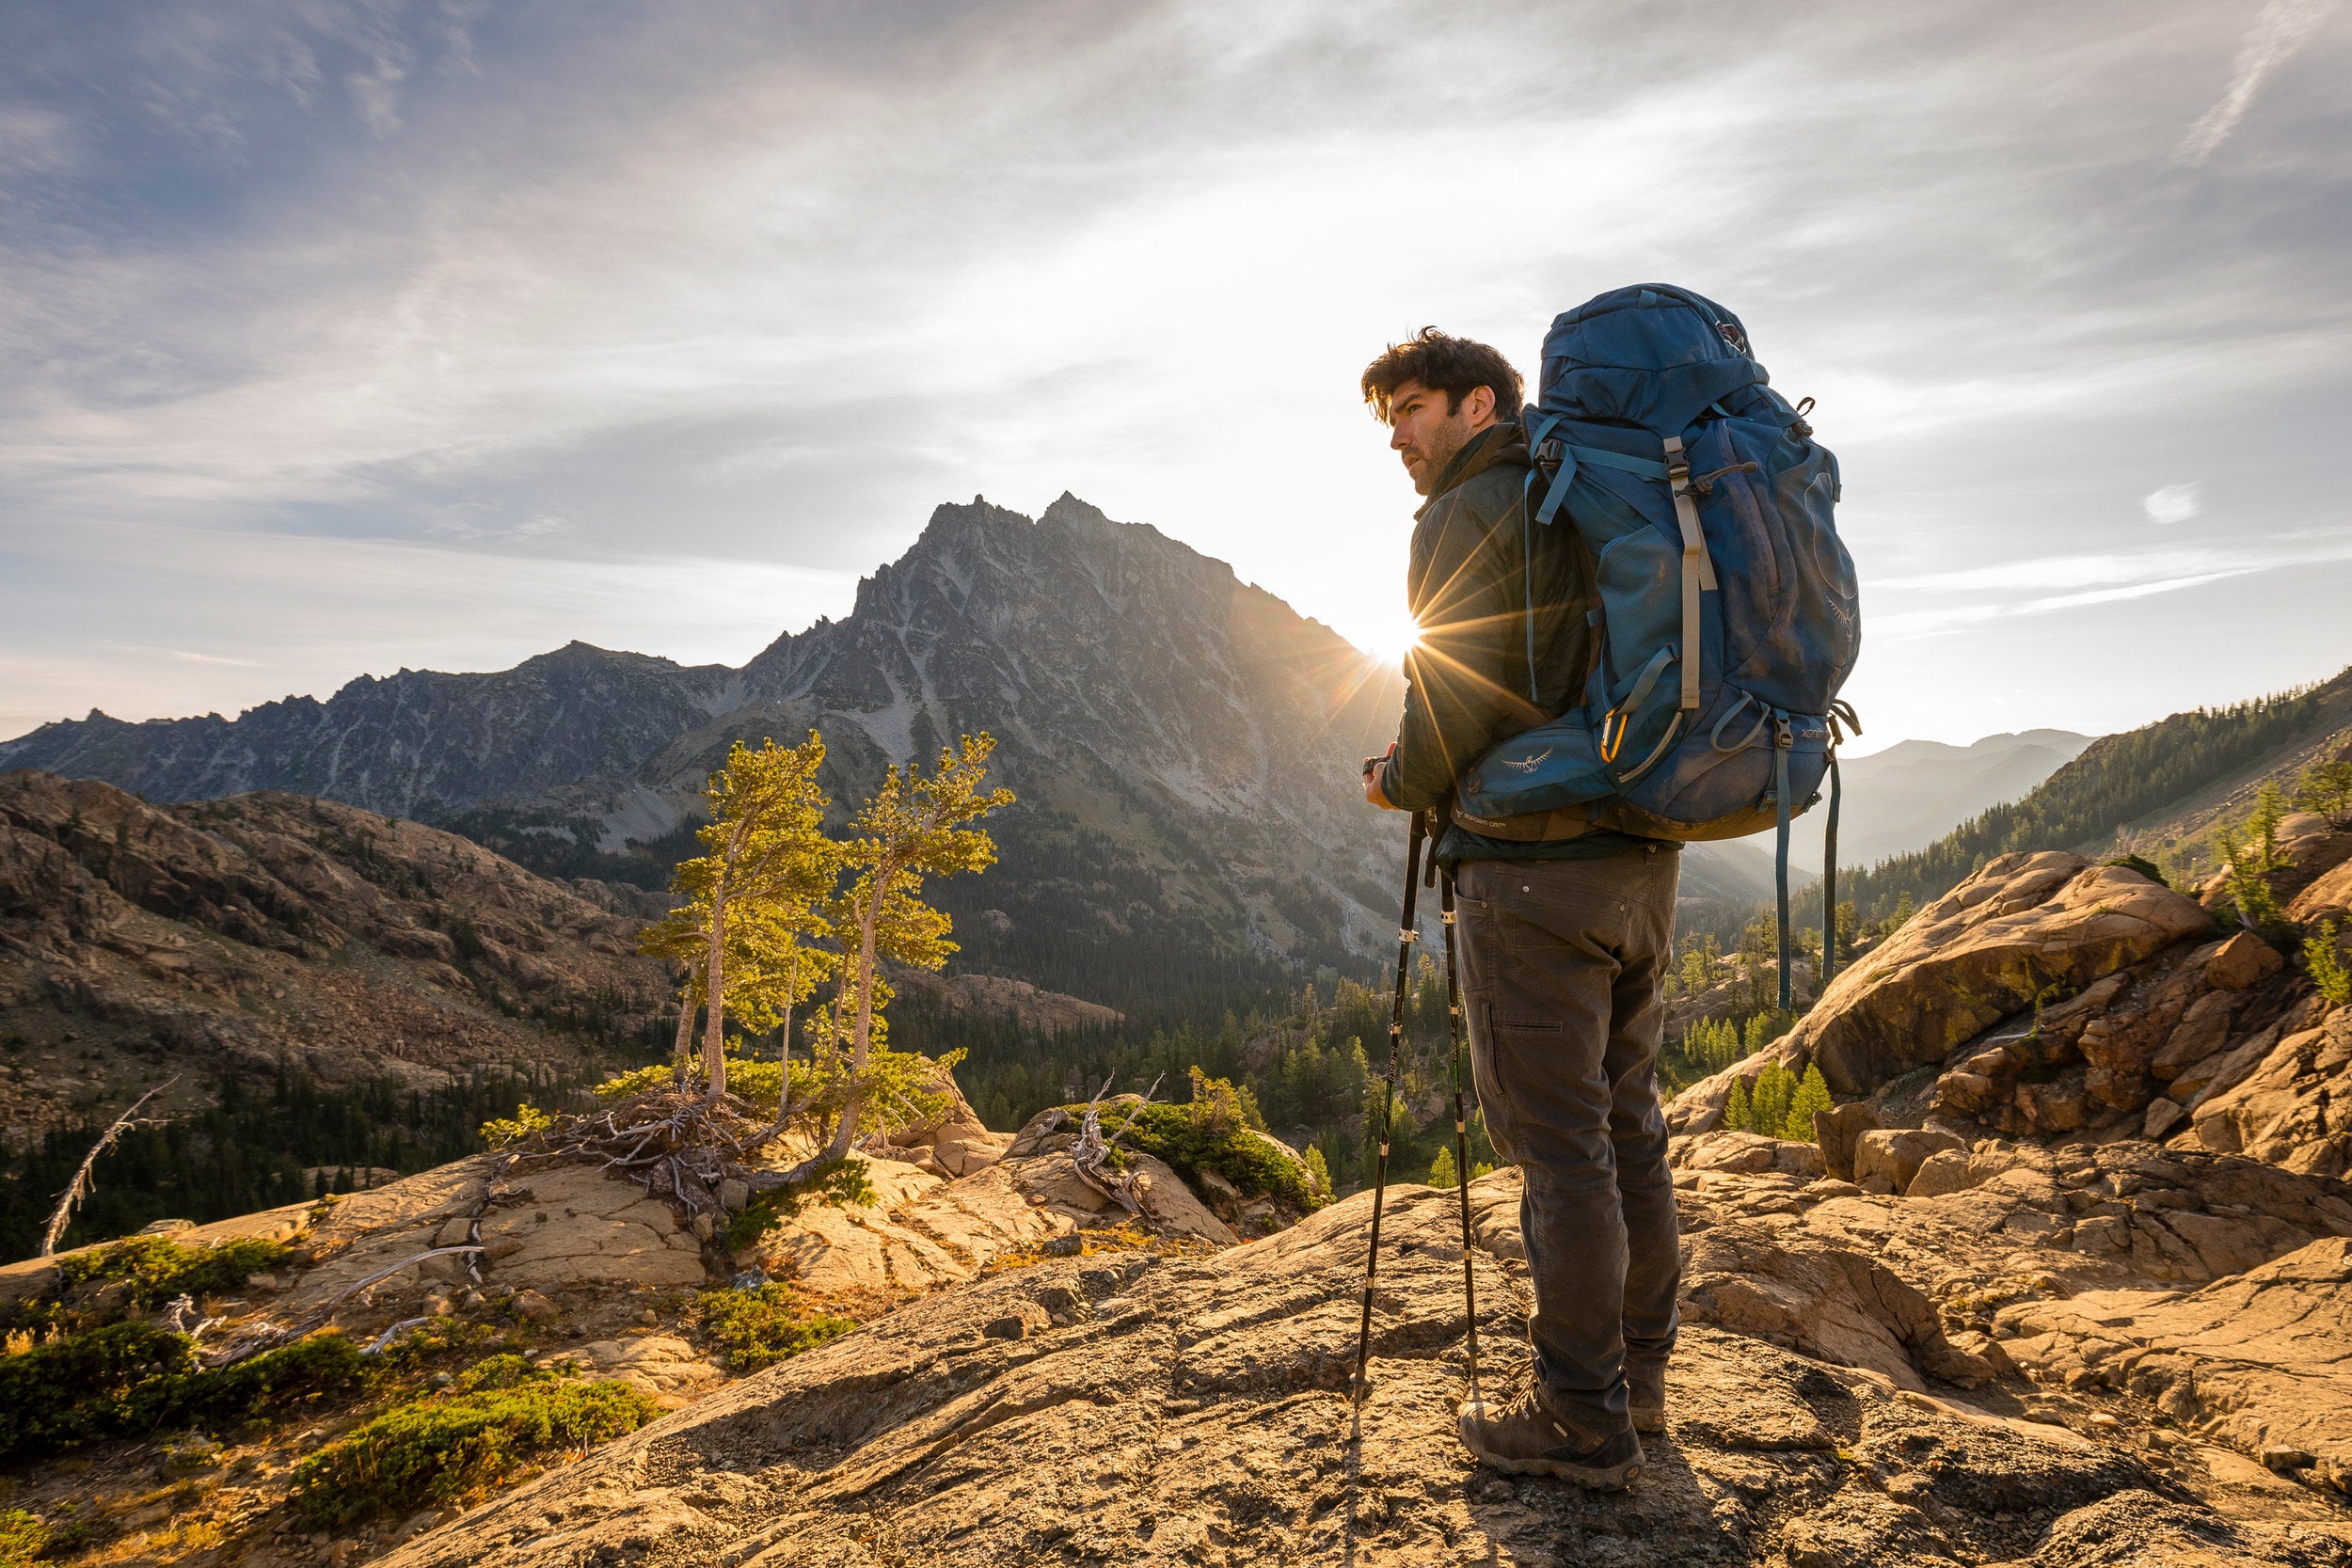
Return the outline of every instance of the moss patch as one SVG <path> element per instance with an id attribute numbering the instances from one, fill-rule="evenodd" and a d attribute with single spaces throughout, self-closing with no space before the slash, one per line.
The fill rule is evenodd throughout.
<path id="1" fill-rule="evenodd" d="M 1302 1167 L 1266 1139 L 1232 1119 L 1198 1114 L 1196 1105 L 1152 1104 L 1103 1107 L 1101 1120 L 1104 1139 L 1119 1138 L 1120 1148 L 1135 1148 L 1162 1160 L 1197 1189 L 1203 1172 L 1216 1172 L 1247 1198 L 1269 1197 L 1299 1213 L 1311 1212 L 1327 1199 L 1313 1190 Z M 1084 1115 L 1084 1105 L 1071 1107 L 1073 1117 Z"/>

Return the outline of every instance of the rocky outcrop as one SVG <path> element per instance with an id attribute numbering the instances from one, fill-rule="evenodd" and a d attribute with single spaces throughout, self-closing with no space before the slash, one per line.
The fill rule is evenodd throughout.
<path id="1" fill-rule="evenodd" d="M 2279 1261 L 2187 1295 L 2076 1249 L 2074 1192 L 2107 1191 L 2122 1162 L 2062 1164 L 2037 1148 L 1964 1191 L 1935 1198 L 1869 1197 L 1845 1182 L 1787 1171 L 1729 1136 L 1676 1149 L 1692 1259 L 1683 1344 L 1668 1373 L 1669 1422 L 1636 1489 L 1612 1497 L 1474 1469 L 1453 1439 L 1453 1406 L 1468 1388 L 1459 1237 L 1452 1195 L 1410 1186 L 1391 1192 L 1374 1329 L 1375 1387 L 1359 1414 L 1346 1403 L 1369 1196 L 1348 1199 L 1278 1235 L 1208 1257 L 1052 1257 L 916 1302 L 836 1342 L 750 1379 L 408 1544 L 390 1560 L 405 1568 L 552 1568 L 629 1558 L 673 1564 L 984 1560 L 1749 1563 L 1824 1565 L 1939 1560 L 2030 1562 L 2055 1568 L 2146 1561 L 2313 1564 L 2352 1556 L 2352 1519 L 2335 1503 L 2334 1438 L 2314 1386 L 2310 1422 L 2260 1429 L 2242 1418 L 2226 1369 L 2238 1357 L 2283 1369 L 2352 1350 L 2333 1310 L 2310 1312 L 2307 1340 L 2288 1331 L 2296 1291 L 2325 1292 L 2344 1243 L 2308 1233 Z M 1502 1382 L 1523 1371 L 1524 1290 L 1514 1172 L 1474 1186 L 1483 1378 Z M 2175 1212 L 2226 1214 L 2250 1192 L 2309 1222 L 2343 1200 L 2331 1186 L 2242 1162 L 2138 1148 L 2133 1158 L 2184 1184 Z M 2124 1316 L 2147 1324 L 2145 1351 L 2113 1387 L 2073 1377 L 2045 1348 Z M 2094 1312 L 2085 1328 L 2034 1313 Z"/>
<path id="2" fill-rule="evenodd" d="M 2315 1027 L 2286 1032 L 2282 1024 L 2263 1032 L 2224 1057 L 2190 1108 L 2190 1136 L 2208 1148 L 2247 1154 L 2302 1171 L 2339 1177 L 2352 1169 L 2352 1008 L 2337 1007 Z"/>
<path id="3" fill-rule="evenodd" d="M 2122 867 L 2095 865 L 2072 854 L 2051 851 L 1997 858 L 1836 977 L 1791 1033 L 1768 1049 L 1677 1096 L 1668 1118 L 1677 1131 L 1698 1132 L 1716 1125 L 1735 1076 L 1752 1080 L 1768 1061 L 1818 1066 L 1836 1095 L 1859 1097 L 1916 1068 L 1942 1063 L 1954 1049 L 2050 994 L 2069 995 L 2211 927 L 2211 917 L 2193 901 Z"/>
<path id="4" fill-rule="evenodd" d="M 2143 1137 L 2254 1158 L 2305 1173 L 2338 1177 L 2352 1169 L 2352 1125 L 2335 1108 L 2352 1101 L 2352 1011 L 2317 994 L 2291 933 L 2217 929 L 2200 906 L 2127 870 L 2053 853 L 1995 860 L 1836 981 L 1815 1010 L 1782 1040 L 1678 1096 L 1667 1112 L 1671 1127 L 1692 1133 L 1716 1126 L 1732 1084 L 1776 1061 L 1798 1072 L 1814 1064 L 1847 1103 L 1819 1120 L 1821 1147 L 1832 1172 L 1860 1181 L 1872 1148 L 1890 1157 L 1876 1186 L 1902 1193 L 1937 1148 L 1985 1136 L 2099 1142 Z M 2308 814 L 2287 819 L 2277 882 L 2311 941 L 2352 860 L 2352 836 Z M 1906 1086 L 1916 1070 L 1935 1075 L 1932 1086 L 1915 1096 Z"/>
<path id="5" fill-rule="evenodd" d="M 274 1073 L 286 1062 L 332 1084 L 388 1077 L 418 1089 L 445 1085 L 454 1071 L 571 1061 L 581 1047 L 546 1025 L 603 1016 L 625 1027 L 667 990 L 657 965 L 634 952 L 639 923 L 448 833 L 326 801 L 267 794 L 192 805 L 154 806 L 106 784 L 23 771 L 0 775 L 0 1002 L 22 1071 L 0 1083 L 0 1123 L 18 1140 L 68 1117 L 92 1069 L 126 1103 L 139 1082 L 178 1074 L 166 1106 L 184 1110 L 223 1072 Z"/>
<path id="6" fill-rule="evenodd" d="M 2192 1292 L 2092 1291 L 2063 1300 L 2024 1302 L 2001 1308 L 1996 1320 L 2004 1352 L 2042 1382 L 2135 1396 L 2180 1426 L 2204 1433 L 2280 1471 L 2304 1471 L 2338 1493 L 2352 1492 L 2352 1241 L 2335 1236 Z"/>

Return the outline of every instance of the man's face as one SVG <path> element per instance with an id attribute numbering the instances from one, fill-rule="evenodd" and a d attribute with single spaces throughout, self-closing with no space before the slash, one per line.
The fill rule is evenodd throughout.
<path id="1" fill-rule="evenodd" d="M 1495 423 L 1493 393 L 1489 388 L 1475 388 L 1461 396 L 1457 406 L 1449 413 L 1447 394 L 1423 388 L 1417 381 L 1406 380 L 1397 387 L 1391 400 L 1391 448 L 1399 452 L 1418 495 L 1426 496 L 1452 457 L 1480 431 Z"/>

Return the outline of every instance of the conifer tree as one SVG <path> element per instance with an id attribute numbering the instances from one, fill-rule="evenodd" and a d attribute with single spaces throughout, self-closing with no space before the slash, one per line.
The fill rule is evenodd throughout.
<path id="1" fill-rule="evenodd" d="M 1426 1184 L 1434 1188 L 1452 1189 L 1458 1184 L 1458 1171 L 1452 1149 L 1441 1145 L 1430 1170 Z"/>
<path id="2" fill-rule="evenodd" d="M 891 765 L 878 792 L 858 811 L 846 849 L 847 863 L 861 873 L 838 906 L 857 945 L 845 954 L 844 985 L 850 992 L 847 1020 L 850 1090 L 825 1158 L 845 1158 L 856 1135 L 861 1096 L 859 1081 L 866 1070 L 873 1039 L 882 956 L 936 970 L 953 950 L 948 918 L 920 898 L 924 877 L 982 871 L 995 861 L 995 847 L 988 832 L 967 825 L 1014 800 L 1009 788 L 983 788 L 994 739 L 985 733 L 962 737 L 959 749 L 943 749 L 937 768 L 928 778 L 913 766 Z"/>
<path id="3" fill-rule="evenodd" d="M 786 1023 L 794 1006 L 813 991 L 831 957 L 808 944 L 828 934 L 821 905 L 837 877 L 842 852 L 822 832 L 827 799 L 816 782 L 826 750 L 815 731 L 802 746 L 781 749 L 771 738 L 756 752 L 738 740 L 705 788 L 711 821 L 696 834 L 709 853 L 680 863 L 672 889 L 688 900 L 644 934 L 643 950 L 691 965 L 682 993 L 675 1076 L 684 1083 L 690 1025 L 698 1001 L 705 1008 L 704 1055 L 707 1101 L 714 1103 L 726 1092 L 724 1020 L 731 1007 L 744 1027 L 757 1032 Z"/>
<path id="4" fill-rule="evenodd" d="M 1818 1065 L 1809 1064 L 1797 1088 L 1788 1114 L 1782 1135 L 1791 1141 L 1815 1142 L 1814 1113 L 1833 1109 L 1835 1101 Z"/>

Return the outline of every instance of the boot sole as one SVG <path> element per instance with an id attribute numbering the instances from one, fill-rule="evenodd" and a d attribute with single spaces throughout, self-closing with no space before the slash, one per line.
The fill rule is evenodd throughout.
<path id="1" fill-rule="evenodd" d="M 1643 1472 L 1643 1462 L 1639 1460 L 1606 1468 L 1567 1465 L 1537 1458 L 1512 1460 L 1472 1449 L 1473 1454 L 1484 1465 L 1508 1473 L 1541 1475 L 1562 1480 L 1588 1490 L 1609 1492 L 1628 1490 Z"/>
<path id="2" fill-rule="evenodd" d="M 1493 1453 L 1472 1439 L 1468 1430 L 1460 1433 L 1464 1446 L 1479 1463 L 1505 1473 L 1541 1475 L 1560 1479 L 1592 1491 L 1620 1491 L 1630 1487 L 1643 1472 L 1644 1459 L 1640 1456 L 1613 1466 L 1581 1465 L 1545 1459 L 1539 1456 L 1517 1459 Z"/>

